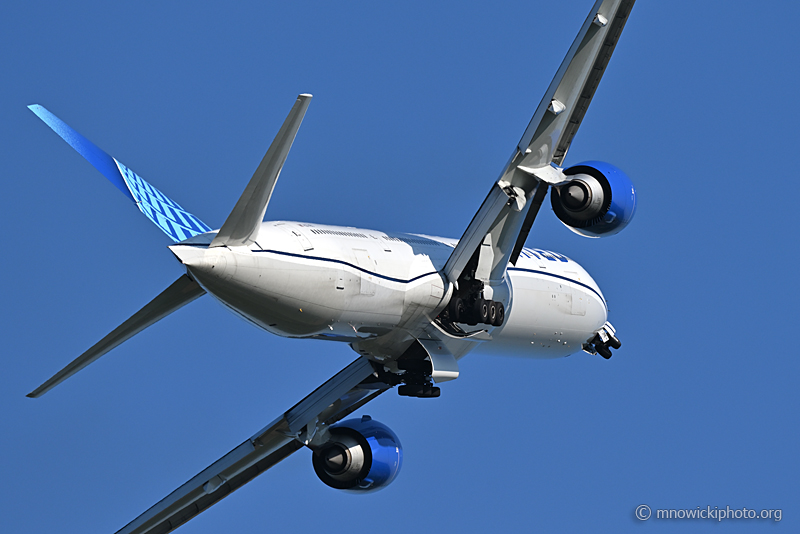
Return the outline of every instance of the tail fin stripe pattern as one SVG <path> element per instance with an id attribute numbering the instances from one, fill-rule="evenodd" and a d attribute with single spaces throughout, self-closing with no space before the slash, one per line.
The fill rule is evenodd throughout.
<path id="1" fill-rule="evenodd" d="M 160 228 L 175 241 L 179 242 L 198 234 L 212 230 L 196 217 L 148 183 L 131 170 L 118 161 L 114 159 L 123 179 L 141 212 Z"/>
<path id="2" fill-rule="evenodd" d="M 141 212 L 145 215 L 175 241 L 179 242 L 196 235 L 210 231 L 209 227 L 115 159 L 110 156 L 54 115 L 41 105 L 35 104 L 27 107 L 78 152 L 129 198 L 134 201 Z"/>

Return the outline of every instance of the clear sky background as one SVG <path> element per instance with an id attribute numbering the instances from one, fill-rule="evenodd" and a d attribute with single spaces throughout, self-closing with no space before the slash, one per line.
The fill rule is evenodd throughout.
<path id="1" fill-rule="evenodd" d="M 31 2 L 0 6 L 0 158 L 3 280 L 0 325 L 4 349 L 0 388 L 0 529 L 4 532 L 114 532 L 279 415 L 354 358 L 347 345 L 284 339 L 256 330 L 205 296 L 136 337 L 36 401 L 24 396 L 163 290 L 182 273 L 159 229 L 24 106 L 39 102 L 213 227 L 222 225 L 299 93 L 315 94 L 269 207 L 266 217 L 459 237 L 507 160 L 591 6 L 592 0 L 489 2 L 174 2 Z M 582 263 L 602 286 L 623 346 L 610 361 L 582 353 L 552 362 L 473 354 L 461 361 L 461 378 L 443 386 L 440 399 L 410 399 L 387 393 L 362 411 L 391 426 L 404 444 L 405 465 L 394 485 L 374 495 L 354 496 L 326 488 L 313 474 L 309 452 L 303 450 L 180 528 L 179 533 L 322 531 L 425 532 L 759 531 L 777 527 L 771 521 L 639 522 L 633 517 L 637 504 L 660 508 L 783 508 L 783 532 L 798 531 L 800 508 L 798 357 L 798 114 L 800 4 L 790 2 L 638 1 L 565 163 L 602 159 L 625 169 L 638 188 L 638 213 L 627 230 L 609 239 L 589 240 L 573 235 L 543 208 L 527 244 L 561 252 Z"/>

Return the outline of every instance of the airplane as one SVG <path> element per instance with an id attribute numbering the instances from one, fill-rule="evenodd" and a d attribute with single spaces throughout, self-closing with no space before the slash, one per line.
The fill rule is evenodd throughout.
<path id="1" fill-rule="evenodd" d="M 582 351 L 608 359 L 621 343 L 608 319 L 608 308 L 601 289 L 581 265 L 559 253 L 524 246 L 547 192 L 556 217 L 573 232 L 593 239 L 613 235 L 625 228 L 636 213 L 636 192 L 625 172 L 607 162 L 587 161 L 564 168 L 563 162 L 627 21 L 635 0 L 596 0 L 510 158 L 460 239 L 289 221 L 264 221 L 270 198 L 310 102 L 311 94 L 300 94 L 234 208 L 219 229 L 213 229 L 39 105 L 28 106 L 43 121 L 95 167 L 175 243 L 167 247 L 187 271 L 140 310 L 27 396 L 38 397 L 141 331 L 207 293 L 253 325 L 279 336 L 326 340 L 349 345 L 359 356 L 350 364 L 259 431 L 122 528 L 117 534 L 168 533 L 298 450 L 310 448 L 313 469 L 322 482 L 335 489 L 367 494 L 386 487 L 398 476 L 403 456 L 399 438 L 390 428 L 366 415 L 346 419 L 378 396 L 396 387 L 400 396 L 434 398 L 441 395 L 440 384 L 459 378 L 459 360 L 472 351 L 507 352 L 530 358 L 558 358 Z"/>

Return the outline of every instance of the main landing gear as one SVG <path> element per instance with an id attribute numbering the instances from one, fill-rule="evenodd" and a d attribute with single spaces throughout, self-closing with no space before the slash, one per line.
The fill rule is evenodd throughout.
<path id="1" fill-rule="evenodd" d="M 451 300 L 448 308 L 450 320 L 454 323 L 465 323 L 472 326 L 479 324 L 485 324 L 493 326 L 500 326 L 504 323 L 505 311 L 503 303 L 484 299 L 479 296 L 469 299 L 456 296 Z"/>
<path id="2" fill-rule="evenodd" d="M 403 385 L 398 386 L 398 394 L 401 396 L 424 398 L 432 398 L 439 397 L 441 392 L 439 387 L 432 385 L 431 374 L 433 370 L 431 362 L 427 360 L 411 359 L 407 360 L 398 360 L 398 368 L 405 371 L 402 377 Z"/>
<path id="3" fill-rule="evenodd" d="M 398 359 L 397 366 L 400 373 L 389 371 L 380 364 L 372 364 L 375 371 L 373 380 L 392 386 L 398 386 L 398 394 L 402 396 L 424 398 L 432 398 L 439 397 L 441 393 L 440 388 L 433 385 L 432 375 L 433 367 L 429 360 L 418 357 Z"/>

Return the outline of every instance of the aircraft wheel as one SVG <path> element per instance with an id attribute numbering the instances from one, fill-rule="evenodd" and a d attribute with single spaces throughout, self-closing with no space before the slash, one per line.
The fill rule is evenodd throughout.
<path id="1" fill-rule="evenodd" d="M 610 359 L 612 355 L 611 350 L 607 347 L 604 345 L 596 345 L 595 347 L 597 351 L 602 357 L 606 359 Z"/>
<path id="2" fill-rule="evenodd" d="M 477 298 L 473 310 L 474 314 L 474 318 L 480 323 L 486 323 L 488 319 L 489 313 L 489 306 L 487 301 L 481 298 Z"/>
<path id="3" fill-rule="evenodd" d="M 495 319 L 492 323 L 493 326 L 502 326 L 504 321 L 504 317 L 505 313 L 504 306 L 501 302 L 496 302 L 496 310 Z"/>
<path id="4" fill-rule="evenodd" d="M 405 384 L 398 387 L 398 393 L 400 396 L 419 397 L 423 395 L 424 391 L 424 385 Z"/>
<path id="5" fill-rule="evenodd" d="M 621 346 L 621 342 L 617 337 L 613 335 L 609 335 L 609 339 L 608 344 L 610 346 L 615 350 L 620 348 Z"/>
<path id="6" fill-rule="evenodd" d="M 424 389 L 424 397 L 429 398 L 435 398 L 440 396 L 441 392 L 440 393 L 440 388 L 435 386 L 426 386 Z"/>
<path id="7" fill-rule="evenodd" d="M 450 307 L 450 317 L 452 322 L 463 322 L 466 318 L 466 307 L 462 298 L 458 297 L 451 300 Z"/>
<path id="8" fill-rule="evenodd" d="M 494 325 L 497 318 L 497 305 L 499 304 L 494 301 L 488 301 L 488 315 L 487 324 Z"/>

